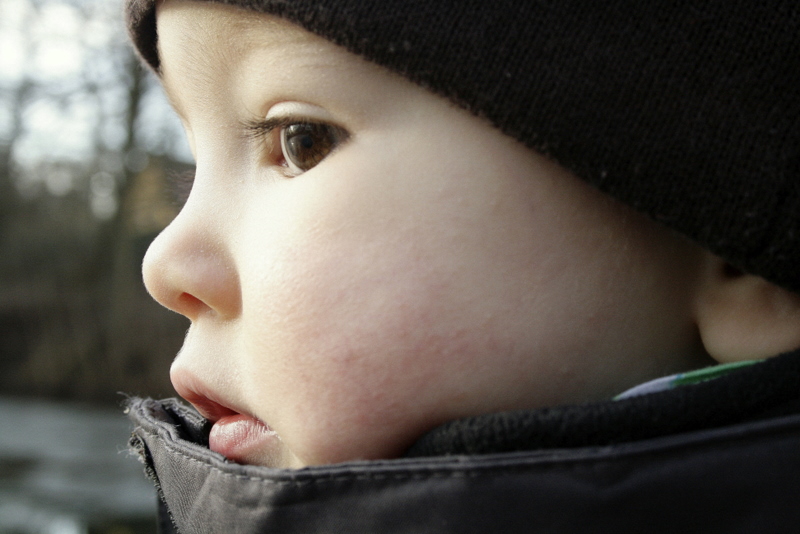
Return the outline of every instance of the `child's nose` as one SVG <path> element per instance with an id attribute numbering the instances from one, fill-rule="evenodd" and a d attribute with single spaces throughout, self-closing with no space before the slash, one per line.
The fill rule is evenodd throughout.
<path id="1" fill-rule="evenodd" d="M 178 216 L 150 245 L 143 262 L 143 277 L 145 285 L 152 297 L 164 306 L 194 321 L 203 314 L 212 313 L 223 318 L 232 318 L 238 314 L 241 306 L 240 286 L 234 262 L 219 231 L 215 231 L 212 222 L 191 210 L 188 204 Z"/>

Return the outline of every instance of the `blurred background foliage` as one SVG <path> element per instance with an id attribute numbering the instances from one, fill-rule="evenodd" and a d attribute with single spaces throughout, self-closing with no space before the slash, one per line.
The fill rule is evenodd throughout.
<path id="1" fill-rule="evenodd" d="M 154 76 L 141 66 L 127 42 L 119 2 L 104 0 L 0 0 L 0 394 L 120 403 L 119 392 L 156 396 L 173 394 L 167 376 L 169 364 L 179 347 L 188 324 L 184 319 L 160 307 L 145 293 L 139 267 L 148 244 L 177 212 L 176 204 L 165 191 L 166 177 L 190 168 L 190 158 L 178 121 L 166 103 Z"/>

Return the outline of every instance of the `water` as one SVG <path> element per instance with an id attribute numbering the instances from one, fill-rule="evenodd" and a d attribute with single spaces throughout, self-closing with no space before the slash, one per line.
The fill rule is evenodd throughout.
<path id="1" fill-rule="evenodd" d="M 142 534 L 155 532 L 155 493 L 151 483 L 144 477 L 141 464 L 128 454 L 127 448 L 130 426 L 121 409 L 116 410 L 90 407 L 83 405 L 0 398 L 0 534 Z"/>

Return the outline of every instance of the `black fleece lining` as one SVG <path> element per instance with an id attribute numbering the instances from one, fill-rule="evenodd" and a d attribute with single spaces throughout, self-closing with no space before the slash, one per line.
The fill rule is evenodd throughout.
<path id="1" fill-rule="evenodd" d="M 406 454 L 410 457 L 452 455 L 483 454 L 544 449 L 604 446 L 735 424 L 766 416 L 773 417 L 797 412 L 800 407 L 800 349 L 730 373 L 722 377 L 702 383 L 620 400 L 549 408 L 539 410 L 499 413 L 460 419 L 436 428 L 421 438 Z"/>

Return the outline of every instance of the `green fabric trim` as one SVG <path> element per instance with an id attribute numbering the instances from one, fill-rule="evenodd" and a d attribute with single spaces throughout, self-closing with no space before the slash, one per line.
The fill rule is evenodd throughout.
<path id="1" fill-rule="evenodd" d="M 750 366 L 762 360 L 746 360 L 748 361 L 735 362 L 726 364 L 722 364 L 684 373 L 677 375 L 672 383 L 673 387 L 698 383 L 717 378 L 737 369 Z"/>
<path id="2" fill-rule="evenodd" d="M 737 369 L 750 366 L 763 360 L 749 360 L 747 361 L 737 362 L 726 364 L 721 364 L 700 369 L 659 378 L 640 384 L 614 397 L 615 401 L 635 396 L 673 389 L 680 386 L 696 384 L 718 378 L 727 374 Z"/>

